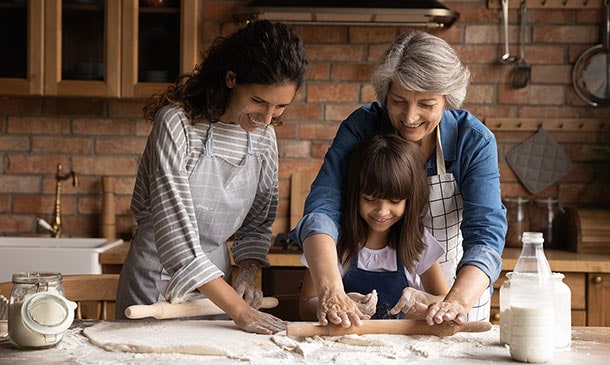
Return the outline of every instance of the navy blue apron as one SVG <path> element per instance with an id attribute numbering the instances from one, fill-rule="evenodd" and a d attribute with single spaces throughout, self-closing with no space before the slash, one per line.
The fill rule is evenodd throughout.
<path id="1" fill-rule="evenodd" d="M 402 311 L 395 315 L 390 315 L 389 310 L 394 307 L 401 297 L 403 289 L 409 286 L 408 281 L 404 272 L 404 264 L 396 253 L 397 270 L 389 272 L 376 272 L 368 271 L 358 268 L 358 255 L 352 258 L 347 272 L 343 277 L 343 284 L 346 293 L 353 292 L 357 292 L 365 295 L 369 293 L 375 288 L 378 294 L 377 310 L 371 319 L 404 319 L 405 315 Z"/>

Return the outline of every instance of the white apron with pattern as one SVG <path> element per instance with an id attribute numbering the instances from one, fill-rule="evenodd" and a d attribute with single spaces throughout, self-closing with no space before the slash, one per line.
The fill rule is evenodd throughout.
<path id="1" fill-rule="evenodd" d="M 439 259 L 442 270 L 450 286 L 455 282 L 457 265 L 463 257 L 462 236 L 460 228 L 462 220 L 463 202 L 461 192 L 452 173 L 446 173 L 440 135 L 440 127 L 437 127 L 436 157 L 437 175 L 427 177 L 430 188 L 430 208 L 423 220 L 425 226 L 438 241 L 445 250 L 445 254 Z M 469 321 L 489 320 L 490 310 L 490 292 L 488 288 L 467 315 Z"/>
<path id="2" fill-rule="evenodd" d="M 224 273 L 224 279 L 231 284 L 231 265 L 227 241 L 243 223 L 253 203 L 257 190 L 262 162 L 259 155 L 254 153 L 250 133 L 247 134 L 247 154 L 240 164 L 236 164 L 214 155 L 213 123 L 209 125 L 204 152 L 195 165 L 189 177 L 190 189 L 197 221 L 197 228 L 201 246 L 205 254 L 215 266 Z M 148 219 L 140 223 L 135 239 L 145 240 L 146 244 L 133 247 L 143 247 L 127 257 L 140 262 L 139 268 L 127 274 L 135 285 L 129 285 L 130 296 L 139 298 L 138 302 L 155 302 L 165 300 L 164 293 L 170 278 L 167 272 L 161 266 L 154 244 L 152 221 Z M 189 300 L 203 295 L 195 291 L 189 295 Z M 147 263 L 148 268 L 142 268 L 142 262 Z"/>

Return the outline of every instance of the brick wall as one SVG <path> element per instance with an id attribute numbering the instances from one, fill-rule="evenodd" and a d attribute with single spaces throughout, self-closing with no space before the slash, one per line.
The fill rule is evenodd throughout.
<path id="1" fill-rule="evenodd" d="M 51 220 L 54 204 L 56 164 L 62 162 L 65 172 L 75 170 L 80 178 L 79 187 L 72 187 L 68 181 L 62 183 L 62 208 L 65 235 L 94 236 L 99 235 L 98 220 L 101 203 L 101 175 L 116 177 L 117 232 L 127 238 L 134 223 L 129 213 L 129 205 L 139 156 L 144 147 L 150 127 L 142 118 L 143 100 L 1 96 L 0 104 L 0 235 L 41 233 L 35 222 L 36 215 Z M 604 120 L 610 116 L 610 107 L 590 107 L 578 97 L 571 85 L 572 64 L 585 49 L 600 42 L 601 9 L 589 10 L 529 9 L 528 16 L 526 59 L 532 66 L 531 82 L 525 89 L 510 88 L 510 75 L 514 66 L 499 64 L 498 59 L 503 50 L 500 9 L 489 8 L 486 0 L 457 0 L 443 2 L 461 14 L 460 21 L 447 31 L 432 31 L 452 44 L 472 71 L 472 81 L 465 107 L 483 120 L 487 118 L 598 118 Z M 286 123 L 277 130 L 280 155 L 280 207 L 274 229 L 276 233 L 288 230 L 290 177 L 296 170 L 316 170 L 342 119 L 361 104 L 375 99 L 368 80 L 372 66 L 401 29 L 396 27 L 296 26 L 305 42 L 310 62 L 306 83 L 285 115 Z M 553 130 L 552 134 L 563 146 L 574 163 L 573 171 L 537 196 L 557 196 L 565 204 L 592 205 L 582 199 L 595 175 L 589 166 L 596 162 L 593 148 L 610 142 L 610 128 L 606 122 L 599 130 L 571 131 Z M 530 130 L 495 131 L 499 144 L 503 195 L 534 197 L 527 192 L 506 163 L 505 154 L 534 133 Z M 206 45 L 219 34 L 232 31 L 236 26 L 227 20 L 240 1 L 205 0 L 204 5 L 205 20 L 203 38 Z M 510 16 L 511 53 L 517 53 L 518 11 L 512 8 Z M 595 199 L 596 206 L 610 207 L 610 193 Z"/>

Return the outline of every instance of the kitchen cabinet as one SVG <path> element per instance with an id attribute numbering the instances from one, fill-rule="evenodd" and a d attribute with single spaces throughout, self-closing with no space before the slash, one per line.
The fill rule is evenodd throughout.
<path id="1" fill-rule="evenodd" d="M 20 1 L 0 1 L 0 24 L 4 31 L 0 36 L 3 52 L 3 59 L 0 63 L 0 94 L 9 95 L 40 95 L 106 97 L 147 97 L 162 90 L 180 74 L 191 71 L 199 59 L 199 36 L 201 29 L 201 0 L 167 1 L 163 7 L 141 6 L 139 0 L 42 0 Z"/>
<path id="2" fill-rule="evenodd" d="M 595 273 L 587 274 L 587 298 L 589 306 L 589 315 L 587 319 L 587 326 L 610 326 L 610 274 Z"/>

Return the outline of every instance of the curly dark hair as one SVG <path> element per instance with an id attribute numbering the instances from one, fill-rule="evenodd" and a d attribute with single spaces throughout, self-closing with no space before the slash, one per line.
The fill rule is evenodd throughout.
<path id="1" fill-rule="evenodd" d="M 303 43 L 290 27 L 282 23 L 274 23 L 264 20 L 249 22 L 247 26 L 226 37 L 218 37 L 203 55 L 204 61 L 197 65 L 192 73 L 183 75 L 163 92 L 152 97 L 150 103 L 144 107 L 145 119 L 152 121 L 160 108 L 169 104 L 181 107 L 194 124 L 202 120 L 216 120 L 226 111 L 231 91 L 226 85 L 226 75 L 229 70 L 235 73 L 237 84 L 248 84 L 269 85 L 287 83 L 294 83 L 298 88 L 302 85 L 307 62 Z"/>

